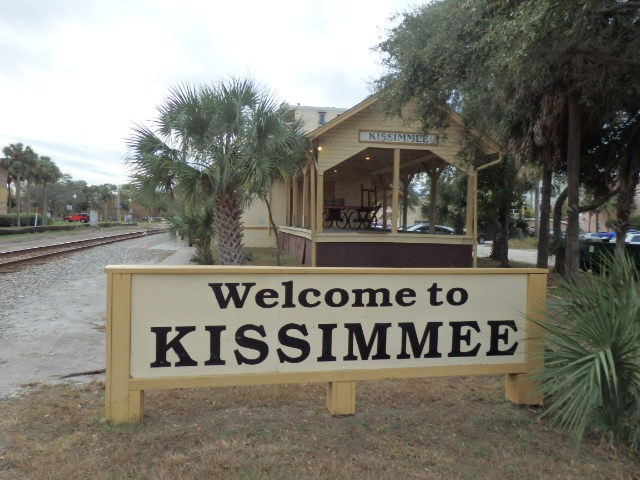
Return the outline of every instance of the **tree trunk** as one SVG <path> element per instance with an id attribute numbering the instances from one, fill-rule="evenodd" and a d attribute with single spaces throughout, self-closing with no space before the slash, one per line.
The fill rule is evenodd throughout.
<path id="1" fill-rule="evenodd" d="M 552 250 L 556 257 L 555 270 L 558 273 L 564 273 L 565 242 L 561 234 L 562 222 L 562 210 L 568 194 L 568 190 L 566 187 L 560 194 L 556 200 L 553 211 L 553 226 L 554 236 L 552 242 Z"/>
<path id="2" fill-rule="evenodd" d="M 48 224 L 48 218 L 47 212 L 48 214 L 47 203 L 47 182 L 43 180 L 43 190 L 42 221 L 42 225 L 46 227 Z"/>
<path id="3" fill-rule="evenodd" d="M 29 178 L 27 178 L 26 192 L 27 200 L 27 211 L 28 215 L 31 215 L 31 182 Z"/>
<path id="4" fill-rule="evenodd" d="M 639 179 L 640 171 L 640 165 L 635 165 L 631 158 L 632 153 L 628 151 L 623 151 L 618 173 L 619 179 L 619 186 L 617 203 L 616 208 L 616 221 L 614 225 L 614 230 L 616 234 L 616 249 L 619 253 L 625 250 L 625 239 L 626 233 L 630 227 L 630 218 L 633 207 L 634 198 Z"/>
<path id="5" fill-rule="evenodd" d="M 549 232 L 550 206 L 552 173 L 552 167 L 550 159 L 543 162 L 542 177 L 542 186 L 540 208 L 540 225 L 538 233 L 538 245 L 537 268 L 548 268 L 549 246 Z"/>
<path id="6" fill-rule="evenodd" d="M 8 213 L 11 212 L 11 181 L 7 181 L 7 211 Z"/>
<path id="7" fill-rule="evenodd" d="M 276 262 L 279 267 L 281 264 L 281 254 L 279 234 L 278 228 L 273 218 L 271 205 L 267 194 L 263 199 L 267 207 L 268 215 L 269 220 L 271 227 L 275 233 L 276 253 Z"/>
<path id="8" fill-rule="evenodd" d="M 431 193 L 430 198 L 430 207 L 429 230 L 430 234 L 436 234 L 437 210 L 437 193 L 438 175 L 435 170 L 433 171 L 428 171 L 430 179 L 430 189 Z"/>
<path id="9" fill-rule="evenodd" d="M 21 180 L 20 176 L 17 176 L 15 184 L 16 186 L 16 194 L 17 216 L 17 226 L 21 228 L 21 203 L 20 186 Z"/>
<path id="10" fill-rule="evenodd" d="M 238 265 L 242 263 L 243 259 L 243 227 L 241 219 L 242 211 L 238 196 L 234 191 L 229 192 L 222 192 L 213 196 L 213 220 L 216 242 L 219 251 L 221 263 L 225 265 Z"/>
<path id="11" fill-rule="evenodd" d="M 537 178 L 536 183 L 534 195 L 534 225 L 536 234 L 538 234 L 540 227 L 540 182 Z"/>
<path id="12" fill-rule="evenodd" d="M 568 122 L 567 145 L 567 179 L 568 201 L 568 214 L 565 245 L 565 274 L 569 276 L 573 275 L 578 271 L 579 261 L 579 245 L 578 241 L 579 229 L 579 200 L 581 141 L 582 129 L 581 124 L 582 120 L 582 116 L 577 98 L 573 95 L 568 98 Z"/>

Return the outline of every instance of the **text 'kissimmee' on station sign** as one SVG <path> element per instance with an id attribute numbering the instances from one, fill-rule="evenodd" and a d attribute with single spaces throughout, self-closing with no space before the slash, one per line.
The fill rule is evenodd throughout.
<path id="1" fill-rule="evenodd" d="M 404 144 L 431 145 L 438 145 L 438 135 L 433 134 L 397 132 L 381 131 L 368 131 L 361 130 L 359 133 L 359 141 L 362 142 L 385 143 Z"/>
<path id="2" fill-rule="evenodd" d="M 475 373 L 521 373 L 527 371 L 527 310 L 531 309 L 527 273 L 479 274 L 477 269 L 382 269 L 214 267 L 114 267 L 108 267 L 109 295 L 107 371 L 108 387 L 127 384 L 126 389 L 167 388 L 185 386 L 304 382 L 380 378 L 387 376 L 420 376 Z"/>

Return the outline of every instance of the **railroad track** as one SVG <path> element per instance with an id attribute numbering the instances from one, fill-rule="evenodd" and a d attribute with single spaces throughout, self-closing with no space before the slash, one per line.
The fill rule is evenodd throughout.
<path id="1" fill-rule="evenodd" d="M 4 273 L 15 271 L 16 267 L 35 262 L 85 249 L 107 244 L 143 237 L 154 234 L 166 232 L 166 229 L 155 229 L 153 230 L 143 230 L 121 234 L 85 239 L 71 241 L 55 244 L 8 251 L 0 251 L 0 273 Z"/>

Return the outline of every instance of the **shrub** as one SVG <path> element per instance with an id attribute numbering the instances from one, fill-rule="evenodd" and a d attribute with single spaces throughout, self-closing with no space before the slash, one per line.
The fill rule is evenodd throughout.
<path id="1" fill-rule="evenodd" d="M 608 441 L 636 448 L 640 447 L 640 296 L 638 292 L 638 273 L 632 260 L 626 252 L 617 252 L 604 259 L 600 275 L 581 273 L 572 280 L 567 280 L 560 286 L 560 299 L 550 306 L 549 321 L 540 324 L 545 332 L 545 369 L 536 376 L 543 382 L 541 388 L 547 404 L 545 415 L 570 432 L 575 442 L 580 443 L 586 433 L 592 429 L 599 431 Z"/>
<path id="2" fill-rule="evenodd" d="M 0 215 L 0 227 L 13 227 L 17 226 L 17 214 L 11 213 L 12 214 Z M 32 214 L 23 213 L 21 216 L 21 226 L 34 226 L 35 222 L 36 214 Z M 42 216 L 38 214 L 38 224 L 41 225 L 42 221 Z"/>
<path id="3" fill-rule="evenodd" d="M 189 246 L 195 246 L 194 253 L 191 262 L 203 265 L 212 265 L 214 262 L 212 248 L 212 238 L 214 234 L 213 223 L 213 210 L 208 204 L 200 208 L 197 208 L 192 211 L 185 210 L 169 219 L 169 231 L 171 238 L 175 239 L 179 237 L 188 241 Z"/>

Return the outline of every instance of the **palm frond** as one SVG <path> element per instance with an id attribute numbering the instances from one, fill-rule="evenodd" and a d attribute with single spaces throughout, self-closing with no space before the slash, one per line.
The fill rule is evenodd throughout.
<path id="1" fill-rule="evenodd" d="M 601 275 L 583 273 L 578 278 L 564 284 L 558 301 L 550 309 L 551 322 L 537 322 L 546 331 L 545 340 L 546 345 L 544 371 L 538 372 L 536 378 L 542 382 L 540 389 L 547 399 L 548 407 L 544 414 L 570 432 L 578 444 L 590 428 L 597 428 L 608 436 L 624 443 L 637 445 L 640 435 L 637 423 L 631 420 L 640 418 L 640 297 L 638 293 L 638 273 L 632 259 L 627 255 L 618 253 L 604 262 Z"/>

